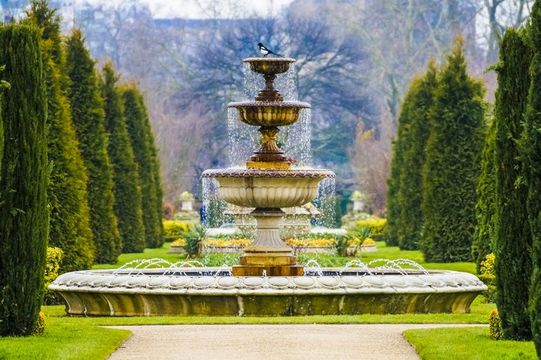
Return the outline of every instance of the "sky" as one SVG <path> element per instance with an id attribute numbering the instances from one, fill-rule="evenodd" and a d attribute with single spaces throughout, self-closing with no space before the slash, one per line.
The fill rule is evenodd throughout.
<path id="1" fill-rule="evenodd" d="M 155 18 L 173 18 L 177 17 L 184 18 L 205 18 L 214 17 L 215 14 L 222 15 L 216 17 L 238 17 L 239 15 L 235 13 L 233 9 L 237 6 L 246 9 L 241 13 L 249 15 L 253 13 L 260 15 L 267 15 L 270 11 L 274 14 L 278 12 L 285 6 L 292 2 L 292 0 L 198 0 L 140 0 L 149 6 Z M 209 11 L 204 9 L 216 6 L 215 12 Z"/>

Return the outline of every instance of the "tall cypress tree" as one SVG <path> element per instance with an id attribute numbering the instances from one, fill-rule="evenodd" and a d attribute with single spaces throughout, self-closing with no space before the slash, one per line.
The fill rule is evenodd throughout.
<path id="1" fill-rule="evenodd" d="M 134 83 L 122 89 L 122 96 L 124 104 L 124 114 L 126 119 L 127 127 L 135 157 L 139 171 L 139 180 L 141 185 L 142 199 L 144 211 L 143 218 L 145 230 L 145 242 L 147 247 L 155 248 L 163 246 L 163 227 L 161 217 L 161 197 L 160 192 L 161 186 L 159 182 L 159 163 L 157 157 L 157 153 L 149 119 L 144 102 L 144 98 Z"/>
<path id="2" fill-rule="evenodd" d="M 2 102 L 4 94 L 3 91 L 5 88 L 9 87 L 9 84 L 4 80 L 2 80 L 2 73 L 4 69 L 4 66 L 0 66 L 0 172 L 2 163 L 3 153 L 4 135 L 2 117 Z"/>
<path id="3" fill-rule="evenodd" d="M 88 186 L 90 217 L 90 223 L 96 249 L 95 258 L 96 263 L 115 263 L 121 250 L 121 240 L 116 216 L 114 212 L 113 177 L 113 168 L 107 151 L 108 143 L 108 138 L 105 128 L 105 117 L 104 106 L 94 62 L 84 44 L 84 40 L 80 31 L 75 30 L 67 41 L 67 50 L 66 73 L 69 78 L 68 95 L 70 103 L 75 127 L 85 165 L 88 170 Z"/>
<path id="4" fill-rule="evenodd" d="M 481 83 L 471 78 L 467 72 L 460 38 L 447 58 L 447 63 L 440 72 L 438 83 L 434 93 L 434 103 L 429 115 L 430 123 L 430 132 L 426 147 L 426 156 L 423 168 L 423 184 L 422 207 L 424 221 L 421 245 L 426 261 L 443 262 L 468 261 L 471 257 L 471 241 L 474 232 L 475 220 L 476 188 L 480 171 L 480 160 L 484 137 L 483 90 Z"/>
<path id="5" fill-rule="evenodd" d="M 532 254 L 533 268 L 530 295 L 531 328 L 538 356 L 541 356 L 541 200 L 541 80 L 541 1 L 537 0 L 532 8 L 529 35 L 533 56 L 529 69 L 530 77 L 530 83 L 523 135 L 521 139 L 521 151 L 524 164 L 524 175 L 528 189 L 527 202 L 528 216 L 532 239 Z"/>
<path id="6" fill-rule="evenodd" d="M 113 170 L 115 205 L 114 204 L 115 213 L 118 219 L 119 229 L 123 244 L 123 252 L 142 252 L 145 245 L 145 238 L 143 220 L 141 190 L 137 165 L 127 129 L 126 122 L 123 112 L 123 106 L 121 96 L 116 85 L 118 78 L 113 69 L 111 63 L 107 63 L 103 70 L 103 78 L 102 93 L 105 103 L 105 123 L 109 136 L 108 152 L 113 166 Z"/>
<path id="7" fill-rule="evenodd" d="M 478 197 L 475 210 L 476 212 L 476 222 L 474 236 L 472 240 L 472 257 L 475 262 L 479 272 L 481 262 L 485 259 L 487 255 L 493 251 L 493 245 L 495 236 L 496 208 L 496 198 L 495 149 L 495 134 L 496 130 L 494 121 L 491 121 L 482 152 L 481 171 L 477 188 L 477 195 Z"/>
<path id="8" fill-rule="evenodd" d="M 525 110 L 527 105 L 530 80 L 529 69 L 531 58 L 531 51 L 517 31 L 509 28 L 505 33 L 500 49 L 500 59 L 497 67 L 498 87 L 496 94 L 495 117 L 495 194 L 496 214 L 494 247 L 496 258 L 495 266 L 496 278 L 496 302 L 502 322 L 504 338 L 522 340 L 531 338 L 530 320 L 526 305 L 528 301 L 528 297 L 532 267 L 531 252 L 531 234 L 527 222 L 527 189 L 522 179 L 523 164 L 519 157 L 518 142 L 522 133 Z"/>
<path id="9" fill-rule="evenodd" d="M 393 149 L 390 176 L 388 182 L 387 205 L 387 211 L 386 242 L 388 246 L 395 246 L 399 244 L 400 228 L 400 206 L 399 201 L 401 172 L 403 171 L 405 141 L 409 128 L 409 124 L 411 120 L 411 114 L 414 110 L 413 105 L 415 93 L 410 90 L 406 95 L 401 105 L 401 109 L 398 119 L 398 126 L 397 135 L 393 143 Z"/>
<path id="10" fill-rule="evenodd" d="M 398 238 L 400 248 L 406 250 L 418 249 L 421 233 L 423 218 L 421 206 L 422 192 L 422 167 L 424 160 L 424 153 L 426 141 L 429 133 L 429 127 L 428 114 L 433 103 L 434 91 L 437 84 L 437 71 L 435 62 L 431 61 L 426 72 L 423 77 L 413 81 L 409 90 L 412 94 L 412 101 L 409 113 L 410 119 L 408 129 L 404 134 L 403 145 L 403 159 L 399 182 L 398 204 L 400 213 L 398 221 Z"/>
<path id="11" fill-rule="evenodd" d="M 47 113 L 46 90 L 39 40 L 40 35 L 37 29 L 19 25 L 0 25 L 0 64 L 5 64 L 4 79 L 11 85 L 2 103 L 3 127 L 5 139 L 4 151 L 0 176 L 0 336 L 31 334 L 35 328 L 41 305 L 48 231 L 47 186 L 48 176 L 46 122 Z"/>
<path id="12" fill-rule="evenodd" d="M 43 40 L 44 60 L 47 89 L 48 111 L 48 155 L 51 171 L 48 192 L 48 198 L 50 209 L 50 244 L 63 249 L 64 255 L 61 266 L 61 271 L 72 271 L 90 268 L 93 262 L 95 249 L 90 227 L 87 186 L 88 176 L 82 158 L 72 119 L 71 111 L 65 90 L 67 79 L 63 71 L 65 63 L 65 58 L 61 44 L 60 27 L 60 18 L 55 14 L 56 10 L 48 8 L 48 0 L 36 0 L 32 2 L 28 20 L 40 28 Z"/>

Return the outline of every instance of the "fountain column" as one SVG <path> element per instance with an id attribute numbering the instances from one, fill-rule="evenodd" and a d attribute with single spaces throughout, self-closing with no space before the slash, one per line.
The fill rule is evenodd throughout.
<path id="1" fill-rule="evenodd" d="M 233 266 L 233 275 L 238 276 L 260 276 L 264 270 L 268 276 L 298 276 L 303 274 L 303 268 L 296 264 L 296 259 L 293 255 L 293 250 L 282 241 L 280 237 L 280 223 L 285 213 L 279 208 L 273 209 L 256 209 L 250 214 L 257 220 L 257 228 L 254 242 L 249 247 L 245 248 L 244 253 L 240 260 L 240 265 Z"/>

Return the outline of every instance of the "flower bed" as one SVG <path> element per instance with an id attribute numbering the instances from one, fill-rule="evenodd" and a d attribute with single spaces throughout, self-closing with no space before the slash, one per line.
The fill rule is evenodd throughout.
<path id="1" fill-rule="evenodd" d="M 179 238 L 171 243 L 171 245 L 168 251 L 168 253 L 185 253 L 185 249 L 184 248 L 185 244 L 185 240 L 181 238 Z"/>
<path id="2" fill-rule="evenodd" d="M 208 253 L 234 253 L 242 251 L 245 247 L 251 244 L 252 240 L 247 238 L 230 238 L 227 237 L 223 238 L 207 238 L 203 243 L 203 252 Z"/>

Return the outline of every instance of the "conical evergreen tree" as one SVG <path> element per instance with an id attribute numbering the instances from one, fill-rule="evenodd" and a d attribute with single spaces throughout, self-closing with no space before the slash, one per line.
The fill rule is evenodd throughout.
<path id="1" fill-rule="evenodd" d="M 113 177 L 113 171 L 107 150 L 108 144 L 108 139 L 105 127 L 105 115 L 99 82 L 95 69 L 95 64 L 84 44 L 84 40 L 80 32 L 76 29 L 67 41 L 67 53 L 66 72 L 70 80 L 68 89 L 68 93 L 75 127 L 85 165 L 88 170 L 88 186 L 90 217 L 90 222 L 96 250 L 95 259 L 96 263 L 115 263 L 121 251 L 121 240 L 116 216 L 114 212 Z"/>
<path id="2" fill-rule="evenodd" d="M 421 206 L 422 194 L 422 165 L 424 161 L 424 150 L 429 131 L 428 113 L 433 103 L 434 91 L 437 84 L 437 71 L 435 61 L 430 61 L 427 72 L 423 77 L 413 81 L 409 90 L 412 94 L 411 108 L 408 113 L 410 118 L 408 128 L 404 133 L 403 146 L 403 159 L 399 182 L 398 204 L 400 212 L 398 220 L 398 239 L 400 248 L 406 250 L 413 250 L 419 248 L 423 218 Z"/>
<path id="3" fill-rule="evenodd" d="M 159 199 L 161 186 L 159 182 L 159 163 L 157 157 L 157 153 L 149 119 L 143 97 L 134 83 L 121 89 L 124 105 L 124 114 L 126 119 L 127 127 L 138 168 L 141 187 L 143 207 L 144 208 L 143 217 L 145 232 L 145 242 L 147 247 L 155 248 L 163 246 L 163 227 L 161 217 L 161 197 Z"/>
<path id="4" fill-rule="evenodd" d="M 422 207 L 424 221 L 421 245 L 426 261 L 441 262 L 468 261 L 471 257 L 471 241 L 474 232 L 475 220 L 476 189 L 480 171 L 480 160 L 484 137 L 483 90 L 481 83 L 471 78 L 467 73 L 461 40 L 457 40 L 454 48 L 447 58 L 447 63 L 440 72 L 438 83 L 434 93 L 434 104 L 429 114 L 430 124 L 430 133 L 427 141 L 425 162 L 423 168 L 423 184 Z"/>
<path id="5" fill-rule="evenodd" d="M 522 133 L 530 81 L 529 66 L 531 59 L 531 51 L 517 31 L 509 28 L 505 33 L 500 49 L 500 59 L 497 67 L 498 87 L 496 94 L 495 117 L 495 194 L 496 214 L 494 244 L 496 259 L 495 265 L 497 293 L 496 300 L 502 324 L 504 338 L 522 340 L 531 338 L 530 320 L 526 305 L 528 301 L 528 297 L 532 267 L 531 250 L 531 234 L 527 222 L 527 189 L 522 179 L 523 164 L 519 156 L 518 142 Z"/>
<path id="6" fill-rule="evenodd" d="M 388 181 L 387 204 L 387 209 L 386 244 L 389 246 L 397 246 L 399 243 L 400 229 L 400 206 L 399 201 L 401 172 L 403 171 L 405 141 L 409 128 L 409 124 L 411 120 L 411 114 L 414 110 L 413 105 L 415 94 L 412 92 L 408 92 L 403 100 L 398 120 L 398 126 L 397 135 L 393 143 L 393 147 L 390 177 Z"/>
<path id="7" fill-rule="evenodd" d="M 48 232 L 47 188 L 48 176 L 46 121 L 47 114 L 46 89 L 39 40 L 40 35 L 37 29 L 19 25 L 0 25 L 0 64 L 5 65 L 5 71 L 1 74 L 10 85 L 7 95 L 3 98 L 2 105 L 3 128 L 5 139 L 0 177 L 0 336 L 14 335 L 18 336 L 31 334 L 35 328 L 41 306 Z"/>
<path id="8" fill-rule="evenodd" d="M 536 0 L 532 8 L 529 32 L 529 39 L 533 54 L 529 70 L 530 78 L 530 83 L 523 135 L 521 139 L 521 151 L 524 164 L 524 177 L 528 188 L 527 207 L 532 240 L 532 258 L 533 264 L 532 281 L 530 291 L 530 301 L 531 329 L 538 356 L 541 357 L 541 200 L 541 80 L 541 0 Z"/>
<path id="9" fill-rule="evenodd" d="M 495 190 L 496 185 L 495 170 L 495 124 L 494 120 L 490 125 L 485 141 L 482 153 L 481 172 L 477 189 L 476 218 L 476 222 L 474 236 L 472 240 L 472 257 L 475 262 L 479 272 L 481 262 L 485 259 L 487 255 L 493 252 L 493 244 L 495 236 L 496 207 Z"/>
<path id="10" fill-rule="evenodd" d="M 87 184 L 87 171 L 83 162 L 72 120 L 70 107 L 65 91 L 66 78 L 62 71 L 65 64 L 61 43 L 60 28 L 60 18 L 55 14 L 56 10 L 48 8 L 48 0 L 36 0 L 31 3 L 31 8 L 28 14 L 28 21 L 40 28 L 42 34 L 48 105 L 48 155 L 51 171 L 48 192 L 48 198 L 50 209 L 50 245 L 62 248 L 64 255 L 61 266 L 61 271 L 65 272 L 90 268 L 93 262 L 95 250 L 89 220 Z"/>
<path id="11" fill-rule="evenodd" d="M 123 252 L 143 252 L 145 243 L 145 237 L 143 220 L 141 190 L 137 166 L 127 129 L 126 122 L 123 112 L 123 106 L 121 96 L 116 86 L 118 77 L 115 73 L 111 64 L 107 63 L 103 70 L 103 78 L 102 93 L 105 103 L 105 123 L 109 136 L 108 152 L 113 166 L 113 170 L 115 205 L 114 207 L 118 222 L 123 245 Z"/>
<path id="12" fill-rule="evenodd" d="M 1 170 L 2 160 L 3 156 L 4 136 L 2 117 L 2 104 L 4 93 L 3 95 L 3 90 L 8 87 L 9 87 L 9 84 L 4 80 L 2 80 L 2 73 L 4 69 L 4 66 L 0 66 L 0 172 Z"/>

